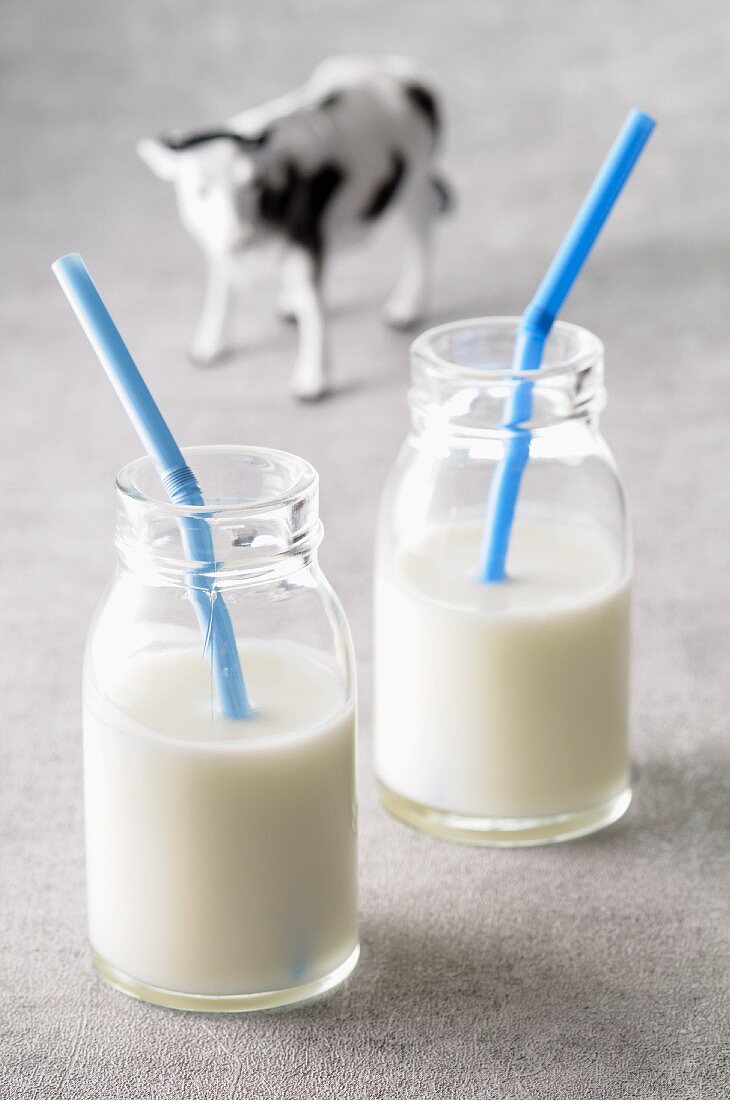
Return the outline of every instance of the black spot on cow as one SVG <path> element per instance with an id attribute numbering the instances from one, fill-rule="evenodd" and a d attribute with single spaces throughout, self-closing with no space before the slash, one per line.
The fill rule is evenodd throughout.
<path id="1" fill-rule="evenodd" d="M 368 203 L 360 215 L 363 220 L 367 221 L 372 220 L 381 215 L 390 203 L 394 196 L 402 180 L 406 170 L 406 161 L 402 155 L 395 153 L 391 153 L 391 167 L 389 173 L 378 185 Z"/>
<path id="2" fill-rule="evenodd" d="M 432 175 L 430 181 L 436 197 L 438 212 L 442 214 L 447 213 L 452 209 L 454 202 L 452 189 L 440 176 Z"/>
<path id="3" fill-rule="evenodd" d="M 311 174 L 307 174 L 290 161 L 285 164 L 284 181 L 279 185 L 264 180 L 259 195 L 259 213 L 263 221 L 283 233 L 290 241 L 299 245 L 311 253 L 317 263 L 321 262 L 323 245 L 322 222 L 326 209 L 347 177 L 344 170 L 335 163 L 327 163 Z"/>
<path id="4" fill-rule="evenodd" d="M 343 94 L 340 92 L 333 92 L 322 99 L 319 105 L 320 109 L 328 110 L 338 105 L 343 100 Z"/>
<path id="5" fill-rule="evenodd" d="M 253 136 L 243 135 L 225 129 L 210 129 L 206 130 L 195 131 L 185 135 L 171 134 L 163 135 L 160 140 L 169 148 L 174 151 L 181 151 L 205 143 L 216 140 L 227 140 L 232 141 L 247 150 L 265 145 L 270 139 L 272 131 L 266 128 L 261 134 Z"/>
<path id="6" fill-rule="evenodd" d="M 406 95 L 416 109 L 422 112 L 426 118 L 431 128 L 435 133 L 439 130 L 441 121 L 438 106 L 435 98 L 429 90 L 417 83 L 409 83 L 404 85 L 404 90 Z"/>
<path id="7" fill-rule="evenodd" d="M 174 133 L 162 135 L 160 141 L 173 151 L 181 151 L 195 146 L 200 144 L 219 139 L 226 139 L 231 140 L 232 136 L 228 131 L 220 130 L 207 130 L 181 134 Z"/>
<path id="8" fill-rule="evenodd" d="M 260 148 L 267 144 L 270 140 L 274 131 L 271 126 L 257 135 L 235 135 L 238 142 L 245 148 Z"/>

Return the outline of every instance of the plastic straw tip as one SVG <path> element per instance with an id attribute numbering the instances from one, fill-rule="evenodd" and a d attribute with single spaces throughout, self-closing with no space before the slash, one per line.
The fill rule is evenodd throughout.
<path id="1" fill-rule="evenodd" d="M 648 137 L 656 127 L 657 123 L 653 117 L 638 109 L 633 109 L 630 113 L 627 121 L 629 125 L 636 128 Z"/>
<path id="2" fill-rule="evenodd" d="M 83 261 L 79 253 L 74 252 L 65 255 L 55 260 L 51 265 L 51 269 L 57 278 L 65 272 L 69 268 L 85 267 Z"/>

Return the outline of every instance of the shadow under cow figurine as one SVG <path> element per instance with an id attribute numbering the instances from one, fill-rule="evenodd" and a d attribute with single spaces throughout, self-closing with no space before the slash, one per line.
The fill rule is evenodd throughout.
<path id="1" fill-rule="evenodd" d="M 223 126 L 139 142 L 138 153 L 155 174 L 174 183 L 180 216 L 186 228 L 203 249 L 208 261 L 208 281 L 203 310 L 189 350 L 195 362 L 209 363 L 226 351 L 226 323 L 233 290 L 247 286 L 270 245 L 276 245 L 281 264 L 281 295 L 277 304 L 278 313 L 299 323 L 299 349 L 291 385 L 294 395 L 313 400 L 328 391 L 329 371 L 321 289 L 323 268 L 333 249 L 361 240 L 386 211 L 398 209 L 403 225 L 402 271 L 386 306 L 385 319 L 396 327 L 411 327 L 425 312 L 430 237 L 434 219 L 449 207 L 450 190 L 433 168 L 442 116 L 437 96 L 414 62 L 401 58 L 339 58 L 321 62 L 306 85 L 269 103 L 234 116 Z"/>

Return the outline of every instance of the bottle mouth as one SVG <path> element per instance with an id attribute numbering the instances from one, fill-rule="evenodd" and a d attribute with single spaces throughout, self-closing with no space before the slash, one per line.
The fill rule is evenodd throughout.
<path id="1" fill-rule="evenodd" d="M 264 580 L 300 567 L 321 542 L 322 528 L 318 512 L 318 474 L 306 460 L 287 452 L 265 448 L 232 445 L 185 447 L 183 456 L 197 478 L 205 504 L 193 506 L 171 503 L 149 456 L 129 462 L 116 477 L 117 501 L 116 545 L 121 556 L 130 566 L 173 584 L 194 571 L 223 585 Z M 192 562 L 187 555 L 184 534 L 194 522 L 206 523 L 213 545 L 213 561 Z"/>
<path id="2" fill-rule="evenodd" d="M 210 518 L 214 516 L 233 516 L 250 517 L 257 514 L 290 507 L 317 494 L 319 477 L 313 466 L 305 460 L 289 452 L 274 449 L 239 445 L 200 445 L 182 449 L 183 456 L 198 480 L 205 503 L 198 506 L 178 505 L 169 500 L 150 457 L 143 456 L 125 465 L 118 473 L 115 484 L 120 496 L 139 506 L 173 517 L 196 516 Z"/>
<path id="3" fill-rule="evenodd" d="M 445 324 L 429 329 L 418 337 L 410 347 L 415 379 L 420 371 L 444 381 L 460 381 L 474 385 L 489 385 L 494 383 L 524 380 L 527 374 L 513 368 L 512 360 L 521 317 L 500 316 L 468 319 Z M 556 320 L 546 341 L 540 368 L 529 372 L 530 381 L 537 383 L 563 375 L 581 373 L 601 364 L 603 359 L 603 345 L 595 335 L 582 327 Z"/>
<path id="4" fill-rule="evenodd" d="M 523 371 L 512 366 L 521 317 L 487 317 L 458 321 L 428 330 L 413 343 L 411 351 L 412 383 L 408 398 L 413 429 L 418 437 L 426 433 L 461 440 L 501 436 L 516 426 L 505 419 L 515 395 L 529 382 L 530 399 L 520 428 L 539 433 L 570 420 L 596 415 L 604 405 L 603 370 L 603 346 L 599 339 L 583 328 L 564 322 L 555 322 L 545 345 L 539 369 Z"/>

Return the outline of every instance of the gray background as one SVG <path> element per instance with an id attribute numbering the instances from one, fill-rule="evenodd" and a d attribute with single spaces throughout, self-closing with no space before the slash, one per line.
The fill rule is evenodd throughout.
<path id="1" fill-rule="evenodd" d="M 718 1097 L 727 1085 L 727 910 L 728 805 L 722 789 L 727 730 L 728 283 L 730 252 L 730 13 L 722 0 L 589 3 L 451 0 L 230 3 L 4 0 L 0 13 L 3 58 L 2 257 L 4 266 L 0 492 L 4 515 L 0 580 L 3 627 L 0 804 L 1 1096 L 6 1097 L 273 1097 Z M 314 407 L 297 407 L 286 394 L 295 336 L 269 317 L 266 292 L 253 298 L 248 351 L 209 371 L 192 368 L 183 356 L 201 296 L 201 260 L 177 223 L 170 192 L 137 161 L 133 144 L 142 134 L 215 120 L 302 81 L 317 60 L 334 51 L 403 51 L 431 65 L 449 97 L 451 126 L 444 162 L 460 194 L 459 212 L 441 228 L 431 320 L 520 311 L 628 108 L 638 104 L 658 115 L 661 127 L 565 313 L 605 339 L 610 399 L 603 426 L 625 475 L 633 506 L 637 552 L 634 706 L 635 802 L 625 820 L 602 835 L 561 847 L 516 853 L 472 850 L 428 840 L 392 822 L 377 806 L 370 762 L 370 575 L 374 519 L 381 482 L 406 430 L 407 338 L 382 328 L 377 314 L 393 274 L 398 237 L 385 229 L 371 247 L 338 263 L 330 275 L 338 396 Z M 90 971 L 84 927 L 78 668 L 86 625 L 111 568 L 112 476 L 139 448 L 48 269 L 52 258 L 75 248 L 84 254 L 181 441 L 265 443 L 303 453 L 321 472 L 325 567 L 352 619 L 362 686 L 361 816 L 362 962 L 347 986 L 317 1005 L 255 1017 L 192 1017 L 135 1003 L 106 988 Z"/>

